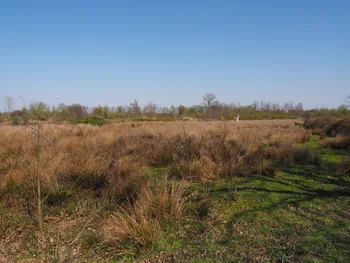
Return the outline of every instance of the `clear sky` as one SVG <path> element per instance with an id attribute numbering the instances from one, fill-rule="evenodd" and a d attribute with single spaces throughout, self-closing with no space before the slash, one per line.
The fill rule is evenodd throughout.
<path id="1" fill-rule="evenodd" d="M 150 0 L 99 1 L 79 0 L 36 1 L 0 0 L 0 96 L 10 95 L 15 98 L 17 107 L 21 107 L 20 94 L 28 102 L 43 101 L 50 104 L 67 103 L 79 103 L 90 106 L 101 104 L 113 105 L 128 104 L 136 97 L 142 105 L 151 101 L 163 106 L 183 104 L 188 105 L 200 103 L 203 95 L 208 92 L 216 93 L 219 102 L 239 102 L 243 105 L 249 104 L 254 100 L 263 100 L 283 103 L 287 101 L 302 102 L 306 108 L 323 106 L 336 107 L 344 102 L 345 97 L 350 93 L 350 1 L 332 0 L 274 0 L 239 1 L 171 0 L 154 1 Z M 1 97 L 0 110 L 5 107 Z"/>

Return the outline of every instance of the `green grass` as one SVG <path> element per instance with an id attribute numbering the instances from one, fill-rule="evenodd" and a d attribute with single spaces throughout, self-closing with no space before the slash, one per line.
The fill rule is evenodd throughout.
<path id="1" fill-rule="evenodd" d="M 197 197 L 191 199 L 188 209 L 189 214 L 193 213 L 194 208 L 203 199 L 211 199 L 211 204 L 208 216 L 201 219 L 193 215 L 188 217 L 181 228 L 170 234 L 162 242 L 155 257 L 163 260 L 175 258 L 179 261 L 188 262 L 255 262 L 300 262 L 347 262 L 350 257 L 350 177 L 339 177 L 335 172 L 334 166 L 345 152 L 320 148 L 319 137 L 314 135 L 306 145 L 320 154 L 325 163 L 321 166 L 299 165 L 287 167 L 273 178 L 256 176 L 247 178 L 235 178 L 230 184 L 226 179 L 209 183 L 193 183 L 189 191 Z M 232 194 L 232 185 L 237 188 L 236 201 Z"/>
<path id="2" fill-rule="evenodd" d="M 333 150 L 326 149 L 321 147 L 320 142 L 320 136 L 316 135 L 312 135 L 309 141 L 304 144 L 316 152 L 321 155 L 322 159 L 329 163 L 339 163 L 343 157 L 348 156 L 350 152 L 344 149 L 331 149 Z"/>

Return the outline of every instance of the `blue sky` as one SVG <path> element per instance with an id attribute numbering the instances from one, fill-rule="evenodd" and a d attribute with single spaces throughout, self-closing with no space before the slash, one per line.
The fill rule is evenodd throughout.
<path id="1" fill-rule="evenodd" d="M 275 102 L 302 102 L 306 108 L 326 106 L 338 107 L 350 92 L 350 1 L 330 0 L 277 1 L 267 0 L 224 1 L 186 0 L 169 1 L 135 0 L 116 1 L 62 0 L 58 1 L 0 0 L 0 96 L 10 95 L 15 98 L 17 107 L 21 107 L 20 94 L 26 102 L 43 101 L 50 104 L 67 103 L 80 103 L 88 106 L 129 104 L 133 99 L 138 99 L 142 105 L 151 101 L 163 106 L 183 104 L 188 105 L 200 103 L 203 95 L 208 92 L 216 93 L 219 102 L 239 102 L 243 105 L 249 104 L 254 100 L 263 100 Z M 4 108 L 3 99 L 0 99 L 0 111 Z"/>

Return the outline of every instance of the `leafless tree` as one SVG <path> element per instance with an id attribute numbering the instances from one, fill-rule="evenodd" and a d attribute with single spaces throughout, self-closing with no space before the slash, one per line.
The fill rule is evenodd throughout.
<path id="1" fill-rule="evenodd" d="M 10 96 L 6 95 L 8 96 L 5 96 L 4 101 L 5 104 L 7 109 L 7 113 L 10 114 L 11 110 L 12 111 L 15 104 L 14 99 Z"/>
<path id="2" fill-rule="evenodd" d="M 140 107 L 138 102 L 135 98 L 134 101 L 135 102 L 130 103 L 130 106 L 132 110 L 132 113 L 136 114 L 140 114 L 141 112 L 141 107 Z"/>
<path id="3" fill-rule="evenodd" d="M 216 95 L 212 93 L 208 93 L 203 96 L 204 105 L 205 104 L 208 112 L 210 108 L 210 107 L 218 102 L 216 100 Z"/>
<path id="4" fill-rule="evenodd" d="M 348 95 L 346 99 L 345 104 L 349 109 L 350 107 L 350 95 Z"/>

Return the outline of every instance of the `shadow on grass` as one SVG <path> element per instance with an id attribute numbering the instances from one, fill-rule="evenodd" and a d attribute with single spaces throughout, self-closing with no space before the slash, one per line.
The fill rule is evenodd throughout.
<path id="1" fill-rule="evenodd" d="M 310 202 L 316 199 L 329 199 L 343 197 L 350 197 L 350 181 L 340 177 L 336 177 L 332 169 L 325 169 L 313 166 L 297 166 L 284 169 L 283 173 L 279 178 L 257 177 L 248 178 L 239 184 L 247 184 L 252 186 L 237 186 L 237 191 L 240 193 L 250 191 L 250 193 L 262 193 L 267 195 L 267 197 L 271 194 L 275 194 L 275 202 L 269 200 L 256 207 L 235 213 L 234 212 L 226 226 L 227 234 L 232 236 L 234 222 L 247 215 L 253 215 L 258 212 L 270 212 L 278 208 L 283 208 L 287 209 L 291 205 L 298 207 L 301 203 Z M 217 195 L 222 195 L 230 189 L 224 187 L 212 190 L 212 194 Z M 290 189 L 282 189 L 286 187 Z"/>
<path id="2" fill-rule="evenodd" d="M 253 249 L 259 247 L 270 248 L 272 261 L 285 257 L 291 257 L 291 261 L 309 258 L 323 259 L 327 262 L 345 262 L 350 247 L 349 228 L 348 219 L 350 214 L 346 210 L 347 201 L 350 194 L 349 181 L 342 178 L 336 178 L 332 170 L 325 170 L 318 167 L 303 167 L 286 168 L 280 178 L 255 177 L 241 183 L 245 186 L 238 186 L 237 191 L 248 198 L 235 207 L 239 208 L 242 203 L 245 208 L 233 212 L 225 225 L 225 233 L 220 241 L 221 245 L 230 246 L 239 244 L 252 253 L 260 253 Z M 227 188 L 223 187 L 216 190 L 223 196 Z M 242 224 L 246 226 L 241 235 Z"/>

